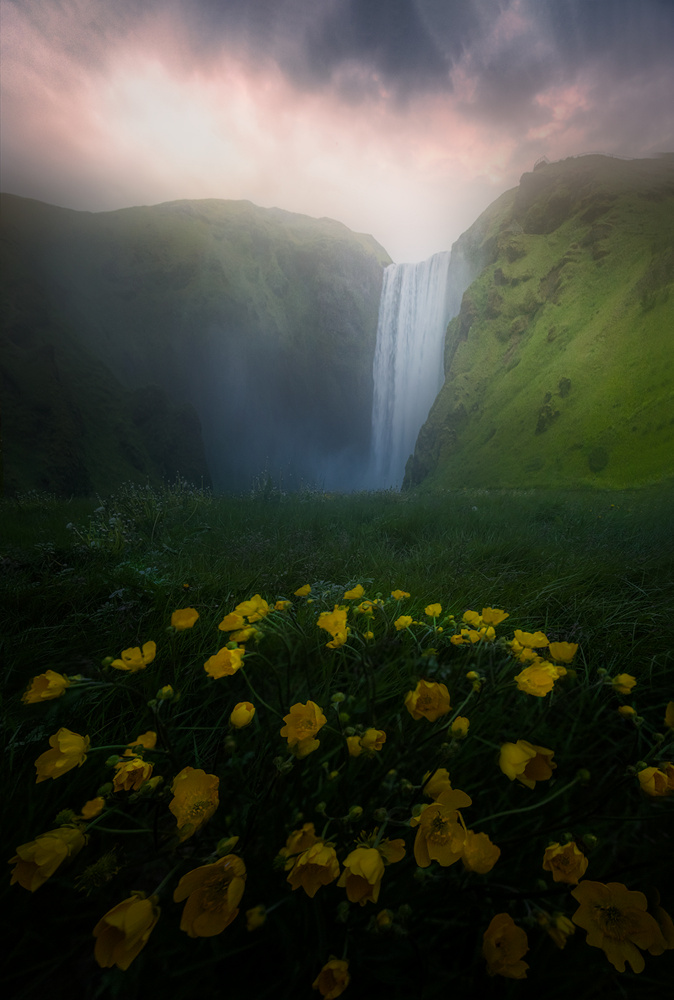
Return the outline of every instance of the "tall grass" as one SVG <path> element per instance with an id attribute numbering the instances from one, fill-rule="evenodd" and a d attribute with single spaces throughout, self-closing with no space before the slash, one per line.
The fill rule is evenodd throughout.
<path id="1" fill-rule="evenodd" d="M 232 997 L 311 997 L 311 984 L 331 954 L 349 960 L 348 997 L 535 996 L 659 996 L 671 967 L 671 952 L 647 958 L 644 972 L 618 972 L 578 926 L 561 951 L 542 925 L 556 913 L 574 915 L 573 885 L 554 882 L 541 865 L 550 842 L 580 843 L 589 860 L 587 880 L 621 883 L 674 911 L 670 798 L 643 793 L 636 772 L 674 756 L 664 715 L 672 694 L 674 579 L 674 497 L 665 489 L 609 493 L 554 491 L 458 491 L 432 494 L 286 495 L 272 488 L 241 497 L 216 497 L 178 482 L 161 490 L 125 485 L 113 496 L 69 503 L 35 493 L 2 502 L 0 635 L 4 692 L 3 841 L 7 857 L 40 834 L 69 822 L 102 789 L 106 811 L 89 821 L 88 846 L 33 893 L 16 884 L 3 890 L 3 913 L 11 918 L 6 984 L 17 998 L 66 997 L 212 995 L 216 984 Z M 287 884 L 288 871 L 274 860 L 291 833 L 309 822 L 333 844 L 341 866 L 361 833 L 404 840 L 406 856 L 386 868 L 378 903 L 351 904 L 334 880 L 311 897 Z M 479 875 L 458 864 L 417 867 L 413 817 L 429 801 L 424 778 L 442 767 L 474 803 L 461 811 L 467 827 L 487 834 L 502 852 L 492 871 Z M 182 905 L 170 899 L 181 876 L 218 858 L 218 848 L 244 859 L 248 875 L 239 917 L 219 935 L 193 940 L 178 928 Z M 94 962 L 92 930 L 103 914 L 135 890 L 153 893 L 160 889 L 162 915 L 141 953 L 125 972 Z M 579 647 L 548 695 L 532 697 L 513 680 L 523 668 L 509 642 L 516 628 Z M 204 827 L 180 842 L 170 807 L 173 779 L 186 766 L 218 776 L 220 807 Z M 507 912 L 528 935 L 527 979 L 488 976 L 481 952 L 483 935 L 495 914 Z M 215 680 L 203 665 L 234 633 L 217 629 L 223 619 L 256 593 L 273 609 L 254 624 L 241 669 Z M 136 792 L 111 791 L 116 756 L 147 729 L 158 732 L 157 747 L 144 753 L 165 783 Z M 36 785 L 34 762 L 61 726 L 90 737 L 92 750 L 81 767 Z M 531 790 L 499 769 L 500 747 L 519 738 L 553 751 L 557 770 Z M 296 760 L 280 731 L 293 704 L 315 702 L 328 718 L 314 751 Z M 412 718 L 404 700 L 422 677 L 448 688 L 452 708 L 436 721 Z M 86 678 L 43 704 L 21 704 L 30 680 L 48 671 Z M 457 644 L 466 611 L 507 610 L 495 636 Z M 137 672 L 119 671 L 109 660 L 150 640 L 157 642 L 157 657 Z M 349 635 L 332 649 L 318 615 L 346 606 Z M 352 758 L 345 742 L 372 727 L 387 734 L 381 749 Z M 238 730 L 227 721 L 235 702 L 255 704 L 254 722 Z M 191 628 L 170 628 L 173 611 L 190 606 L 200 615 Z M 264 926 L 247 932 L 245 911 L 261 902 L 268 908 Z M 637 678 L 632 695 L 622 695 L 610 681 L 622 672 Z M 465 740 L 447 726 L 457 714 L 471 719 Z M 373 613 L 355 611 L 361 600 L 344 596 L 358 584 Z M 167 684 L 180 698 L 157 701 L 157 690 Z M 443 608 L 436 620 L 424 610 L 435 602 Z M 620 705 L 634 705 L 636 717 L 618 714 Z"/>

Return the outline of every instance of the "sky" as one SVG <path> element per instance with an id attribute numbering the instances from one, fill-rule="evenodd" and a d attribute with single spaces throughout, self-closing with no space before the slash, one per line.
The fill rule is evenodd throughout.
<path id="1" fill-rule="evenodd" d="M 80 210 L 100 211 L 187 198 L 247 199 L 258 205 L 337 219 L 353 230 L 372 234 L 396 261 L 418 261 L 449 247 L 486 207 L 544 156 L 551 160 L 592 152 L 641 157 L 674 150 L 674 0 L 0 0 L 1 94 L 1 190 Z"/>

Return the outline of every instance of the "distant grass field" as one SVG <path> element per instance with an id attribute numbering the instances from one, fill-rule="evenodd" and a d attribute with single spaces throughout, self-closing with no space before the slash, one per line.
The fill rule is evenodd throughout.
<path id="1" fill-rule="evenodd" d="M 0 645 L 3 667 L 3 844 L 7 860 L 47 831 L 67 829 L 80 846 L 33 890 L 6 881 L 1 902 L 8 925 L 5 985 L 15 999 L 210 996 L 296 998 L 342 994 L 338 981 L 348 963 L 346 998 L 535 997 L 659 997 L 671 974 L 673 939 L 657 905 L 674 914 L 672 733 L 674 649 L 674 490 L 664 487 L 627 491 L 479 490 L 341 495 L 312 491 L 285 496 L 269 483 L 244 496 L 216 497 L 178 482 L 161 489 L 124 485 L 113 496 L 67 502 L 36 492 L 0 502 Z M 586 944 L 581 890 L 542 867 L 546 848 L 570 843 L 587 858 L 586 891 L 617 882 L 644 899 L 638 943 L 621 947 L 643 971 L 618 971 L 600 946 Z M 184 933 L 183 902 L 171 900 L 181 878 L 233 855 L 247 874 L 239 913 L 221 933 Z M 156 898 L 162 913 L 126 971 L 95 960 L 93 928 L 134 890 Z M 91 740 L 80 766 L 36 782 L 35 761 L 62 727 Z M 219 806 L 203 824 L 177 804 L 186 767 L 219 779 Z M 123 751 L 146 732 L 157 733 L 157 744 L 135 750 L 144 767 L 138 785 L 121 785 Z M 519 740 L 539 751 L 532 789 L 507 769 Z M 46 671 L 71 679 L 44 697 L 20 698 Z M 313 836 L 334 859 L 301 875 Z M 319 714 L 299 730 L 291 707 L 314 704 Z M 338 960 L 336 981 L 314 982 L 331 956 Z M 244 701 L 256 709 L 250 725 L 229 714 Z M 369 860 L 359 876 L 353 855 L 358 839 Z M 223 903 L 201 894 L 202 912 L 222 912 Z M 29 845 L 22 870 L 27 880 L 38 864 Z M 423 714 L 423 680 L 439 712 Z M 252 930 L 250 909 L 265 906 L 265 923 Z M 187 607 L 199 613 L 189 624 L 171 616 Z M 497 944 L 492 921 L 499 915 L 508 926 Z"/>

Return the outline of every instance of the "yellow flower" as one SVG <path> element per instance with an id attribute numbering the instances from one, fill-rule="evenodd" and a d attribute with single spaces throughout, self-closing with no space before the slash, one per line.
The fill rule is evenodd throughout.
<path id="1" fill-rule="evenodd" d="M 405 615 L 400 617 L 394 621 L 394 627 L 399 631 L 407 628 L 412 625 L 414 621 L 413 617 Z"/>
<path id="2" fill-rule="evenodd" d="M 130 748 L 141 746 L 145 749 L 153 749 L 156 747 L 157 737 L 157 732 L 150 730 L 138 736 L 135 740 L 129 742 L 127 745 Z M 133 756 L 133 750 L 125 750 L 125 756 Z"/>
<path id="3" fill-rule="evenodd" d="M 467 736 L 470 723 L 467 717 L 458 716 L 452 723 L 450 729 L 453 736 L 458 739 L 462 739 Z"/>
<path id="4" fill-rule="evenodd" d="M 171 791 L 174 797 L 169 804 L 169 808 L 177 820 L 178 834 L 181 841 L 188 838 L 198 831 L 201 827 L 215 812 L 219 803 L 218 791 L 219 777 L 188 766 L 174 777 Z"/>
<path id="5" fill-rule="evenodd" d="M 643 791 L 650 796 L 655 797 L 665 797 L 671 795 L 674 791 L 674 765 L 668 762 L 664 762 L 658 767 L 648 767 L 638 772 L 637 776 Z"/>
<path id="6" fill-rule="evenodd" d="M 113 781 L 114 792 L 127 791 L 137 791 L 143 783 L 151 777 L 154 764 L 146 762 L 139 757 L 133 757 L 128 759 L 122 758 L 115 766 L 116 772 Z"/>
<path id="7" fill-rule="evenodd" d="M 339 865 L 334 847 L 320 840 L 299 855 L 293 866 L 287 879 L 291 886 L 293 891 L 301 886 L 309 897 L 313 897 L 322 885 L 326 885 L 338 878 L 339 874 Z"/>
<path id="8" fill-rule="evenodd" d="M 669 701 L 666 707 L 665 716 L 665 726 L 669 728 L 674 728 L 674 701 Z"/>
<path id="9" fill-rule="evenodd" d="M 423 717 L 433 723 L 441 716 L 447 714 L 450 710 L 450 697 L 447 687 L 441 683 L 427 681 L 422 679 L 418 683 L 414 691 L 409 691 L 405 699 L 405 705 L 414 720 L 418 720 Z"/>
<path id="10" fill-rule="evenodd" d="M 70 678 L 51 670 L 47 670 L 46 672 L 32 678 L 29 687 L 22 697 L 22 703 L 31 704 L 58 698 L 62 696 L 71 683 Z"/>
<path id="11" fill-rule="evenodd" d="M 101 796 L 98 796 L 93 799 L 87 801 L 82 808 L 81 813 L 81 818 L 84 820 L 90 820 L 101 813 L 105 806 L 105 798 Z"/>
<path id="12" fill-rule="evenodd" d="M 96 962 L 103 968 L 115 966 L 125 971 L 146 944 L 160 914 L 160 909 L 157 904 L 157 897 L 153 896 L 146 898 L 138 892 L 108 911 L 97 924 L 93 932 L 96 938 L 95 953 Z"/>
<path id="13" fill-rule="evenodd" d="M 246 642 L 251 639 L 256 640 L 263 633 L 252 625 L 231 633 L 230 640 L 241 644 Z"/>
<path id="14" fill-rule="evenodd" d="M 249 625 L 260 620 L 268 614 L 270 610 L 268 603 L 257 593 L 250 600 L 242 602 L 236 606 L 235 613 L 247 617 Z"/>
<path id="15" fill-rule="evenodd" d="M 376 751 L 381 751 L 383 745 L 386 741 L 386 732 L 372 728 L 368 728 L 363 735 L 359 738 L 361 747 L 369 756 L 373 756 Z"/>
<path id="16" fill-rule="evenodd" d="M 377 929 L 387 931 L 393 924 L 393 914 L 391 910 L 385 909 L 377 912 L 375 919 Z"/>
<path id="17" fill-rule="evenodd" d="M 266 921 L 266 908 L 263 904 L 259 904 L 246 911 L 246 928 L 248 932 L 252 932 L 262 926 Z"/>
<path id="18" fill-rule="evenodd" d="M 174 611 L 171 617 L 171 625 L 176 631 L 180 631 L 192 628 L 199 617 L 199 613 L 193 608 L 190 607 Z"/>
<path id="19" fill-rule="evenodd" d="M 205 671 L 214 679 L 219 679 L 226 676 L 232 676 L 242 667 L 245 650 L 242 646 L 231 650 L 227 647 L 223 647 L 214 655 L 208 658 L 204 665 Z"/>
<path id="20" fill-rule="evenodd" d="M 496 626 L 509 617 L 510 614 L 501 609 L 494 609 L 490 607 L 487 607 L 482 609 L 481 617 L 484 624 Z"/>
<path id="21" fill-rule="evenodd" d="M 628 705 L 621 705 L 617 710 L 618 714 L 626 718 L 629 718 L 637 715 L 636 710 L 632 706 Z"/>
<path id="22" fill-rule="evenodd" d="M 536 781 L 547 780 L 551 777 L 552 771 L 557 765 L 552 760 L 554 751 L 546 748 L 534 745 L 524 740 L 518 740 L 516 744 L 506 743 L 501 746 L 499 765 L 504 774 L 512 781 L 516 778 L 523 784 L 532 789 L 534 788 Z"/>
<path id="23" fill-rule="evenodd" d="M 350 590 L 344 593 L 344 599 L 360 599 L 363 595 L 365 591 L 362 585 L 358 584 L 357 586 Z"/>
<path id="24" fill-rule="evenodd" d="M 333 1000 L 342 994 L 349 984 L 348 960 L 340 960 L 331 955 L 329 962 L 324 965 L 313 984 L 313 989 L 319 990 L 324 1000 Z"/>
<path id="25" fill-rule="evenodd" d="M 291 707 L 289 714 L 283 717 L 286 724 L 280 731 L 280 735 L 287 738 L 289 748 L 295 751 L 300 758 L 317 748 L 319 741 L 314 739 L 316 733 L 326 724 L 327 720 L 319 706 L 311 700 L 305 704 L 297 703 Z"/>
<path id="26" fill-rule="evenodd" d="M 153 641 L 148 641 L 141 647 L 131 647 L 121 652 L 121 659 L 112 660 L 111 666 L 121 670 L 134 673 L 144 669 L 150 663 L 155 659 L 156 651 L 156 643 Z"/>
<path id="27" fill-rule="evenodd" d="M 574 933 L 576 928 L 569 918 L 558 912 L 551 915 L 545 911 L 539 911 L 537 914 L 537 919 L 539 923 L 548 934 L 558 948 L 563 949 L 569 936 Z"/>
<path id="28" fill-rule="evenodd" d="M 295 862 L 296 856 L 307 850 L 321 840 L 316 836 L 314 823 L 309 822 L 304 824 L 301 828 L 292 832 L 287 839 L 285 847 L 279 852 L 280 856 L 289 859 L 285 866 L 287 871 L 291 868 Z"/>
<path id="29" fill-rule="evenodd" d="M 578 644 L 563 642 L 551 642 L 549 645 L 549 653 L 552 659 L 565 663 L 570 663 L 578 650 Z"/>
<path id="30" fill-rule="evenodd" d="M 544 647 L 549 645 L 547 637 L 541 632 L 529 633 L 518 629 L 514 631 L 515 641 L 523 647 L 536 648 Z"/>
<path id="31" fill-rule="evenodd" d="M 90 740 L 88 736 L 83 737 L 63 727 L 48 739 L 52 749 L 45 752 L 38 757 L 35 762 L 37 773 L 36 784 L 50 777 L 54 779 L 77 766 L 81 766 L 86 759 L 86 754 L 90 745 Z"/>
<path id="32" fill-rule="evenodd" d="M 336 648 L 346 642 L 348 632 L 348 628 L 346 624 L 347 612 L 346 608 L 335 605 L 332 612 L 322 612 L 319 616 L 317 623 L 318 627 L 327 631 L 333 636 L 332 641 L 326 644 L 330 648 Z"/>
<path id="33" fill-rule="evenodd" d="M 180 928 L 191 937 L 211 937 L 221 933 L 235 919 L 239 912 L 238 906 L 244 891 L 246 876 L 245 863 L 235 854 L 228 854 L 213 863 L 205 865 L 191 871 L 181 878 L 173 894 L 174 902 L 187 900 L 181 918 Z"/>
<path id="34" fill-rule="evenodd" d="M 430 617 L 435 618 L 439 617 L 442 612 L 442 608 L 441 604 L 437 603 L 429 604 L 425 609 L 425 614 Z"/>
<path id="35" fill-rule="evenodd" d="M 398 589 L 391 592 L 391 596 L 397 601 L 411 597 L 410 593 L 399 589 Z"/>
<path id="36" fill-rule="evenodd" d="M 246 624 L 245 619 L 242 615 L 233 612 L 225 616 L 218 626 L 218 629 L 224 631 L 233 631 L 237 629 L 240 629 Z"/>
<path id="37" fill-rule="evenodd" d="M 373 601 L 369 600 L 363 601 L 354 608 L 355 612 L 366 616 L 372 618 L 374 615 L 374 609 L 375 605 Z"/>
<path id="38" fill-rule="evenodd" d="M 448 771 L 444 768 L 437 768 L 429 779 L 430 772 L 426 772 L 423 779 L 423 793 L 436 801 L 444 791 L 451 791 L 451 784 Z"/>
<path id="39" fill-rule="evenodd" d="M 605 884 L 584 880 L 570 893 L 580 905 L 572 917 L 573 922 L 587 931 L 586 941 L 588 945 L 601 948 L 613 966 L 620 972 L 625 972 L 625 962 L 629 963 L 635 973 L 642 972 L 646 964 L 639 949 L 648 949 L 661 941 L 662 935 L 657 922 L 647 911 L 647 901 L 644 893 L 628 890 L 624 884 L 614 882 Z"/>
<path id="40" fill-rule="evenodd" d="M 344 869 L 337 885 L 346 888 L 347 896 L 350 902 L 356 902 L 363 906 L 369 901 L 376 903 L 379 896 L 381 882 L 384 872 L 384 862 L 378 850 L 374 848 L 359 846 L 348 855 L 344 861 Z"/>
<path id="41" fill-rule="evenodd" d="M 232 711 L 229 722 L 236 728 L 243 728 L 251 723 L 256 711 L 255 707 L 252 703 L 245 701 L 237 704 Z"/>
<path id="42" fill-rule="evenodd" d="M 311 591 L 311 584 L 306 584 L 297 589 L 294 593 L 294 596 L 303 597 L 308 596 Z"/>
<path id="43" fill-rule="evenodd" d="M 414 847 L 415 860 L 419 867 L 428 867 L 434 859 L 443 867 L 449 866 L 461 858 L 465 837 L 465 830 L 459 819 L 458 809 L 470 806 L 472 801 L 467 794 L 459 790 L 452 790 L 443 793 L 438 801 L 424 807 L 419 816 L 412 819 L 409 825 L 418 826 Z"/>
<path id="44" fill-rule="evenodd" d="M 514 678 L 520 691 L 538 697 L 545 697 L 552 689 L 556 680 L 559 676 L 558 669 L 545 660 L 527 667 Z"/>
<path id="45" fill-rule="evenodd" d="M 588 860 L 573 840 L 563 846 L 556 842 L 548 846 L 544 852 L 543 869 L 551 872 L 555 882 L 562 882 L 570 884 L 577 884 L 584 876 L 588 866 Z"/>
<path id="46" fill-rule="evenodd" d="M 526 932 L 515 924 L 510 915 L 505 913 L 501 913 L 494 916 L 483 936 L 483 946 L 482 953 L 487 963 L 487 971 L 490 976 L 499 975 L 509 978 L 520 979 L 526 978 L 526 971 L 529 966 L 522 959 L 529 949 Z"/>
<path id="47" fill-rule="evenodd" d="M 64 826 L 39 835 L 35 840 L 16 847 L 17 854 L 8 862 L 15 865 L 10 884 L 18 883 L 24 888 L 33 892 L 47 881 L 65 860 L 76 856 L 85 844 L 87 839 L 81 829 L 77 827 Z"/>
<path id="48" fill-rule="evenodd" d="M 348 752 L 350 756 L 358 758 L 361 754 L 363 749 L 361 745 L 360 736 L 354 735 L 346 738 Z"/>
<path id="49" fill-rule="evenodd" d="M 274 606 L 274 610 L 279 611 L 284 611 L 288 609 L 288 608 L 292 606 L 292 602 L 288 600 L 277 600 Z"/>
<path id="50" fill-rule="evenodd" d="M 612 679 L 611 683 L 614 690 L 623 695 L 629 695 L 637 682 L 635 677 L 625 673 L 621 673 Z"/>
<path id="51" fill-rule="evenodd" d="M 466 830 L 462 853 L 462 861 L 465 869 L 481 874 L 485 874 L 491 871 L 501 855 L 501 850 L 490 839 L 486 833 L 481 832 L 476 834 L 473 830 Z"/>
<path id="52" fill-rule="evenodd" d="M 474 629 L 478 629 L 482 625 L 483 621 L 482 616 L 476 612 L 468 609 L 463 615 L 461 620 Z"/>

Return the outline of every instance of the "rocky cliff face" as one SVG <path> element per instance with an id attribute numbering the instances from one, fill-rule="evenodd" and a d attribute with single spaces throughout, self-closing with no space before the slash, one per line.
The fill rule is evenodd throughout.
<path id="1" fill-rule="evenodd" d="M 522 177 L 519 187 L 501 196 L 458 241 L 462 250 L 482 271 L 464 295 L 459 315 L 448 326 L 445 351 L 445 380 L 407 466 L 405 486 L 424 484 L 437 487 L 603 486 L 624 487 L 674 477 L 674 157 L 626 161 L 598 155 L 545 164 Z"/>
<path id="2" fill-rule="evenodd" d="M 247 202 L 182 202 L 96 214 L 74 212 L 7 195 L 3 197 L 3 347 L 0 365 L 6 487 L 14 489 L 31 486 L 81 493 L 113 487 L 123 478 L 139 479 L 177 473 L 224 488 L 245 489 L 264 467 L 289 482 L 341 479 L 344 486 L 368 455 L 374 345 L 383 267 L 390 259 L 372 238 L 352 233 L 340 223 L 258 208 Z"/>

